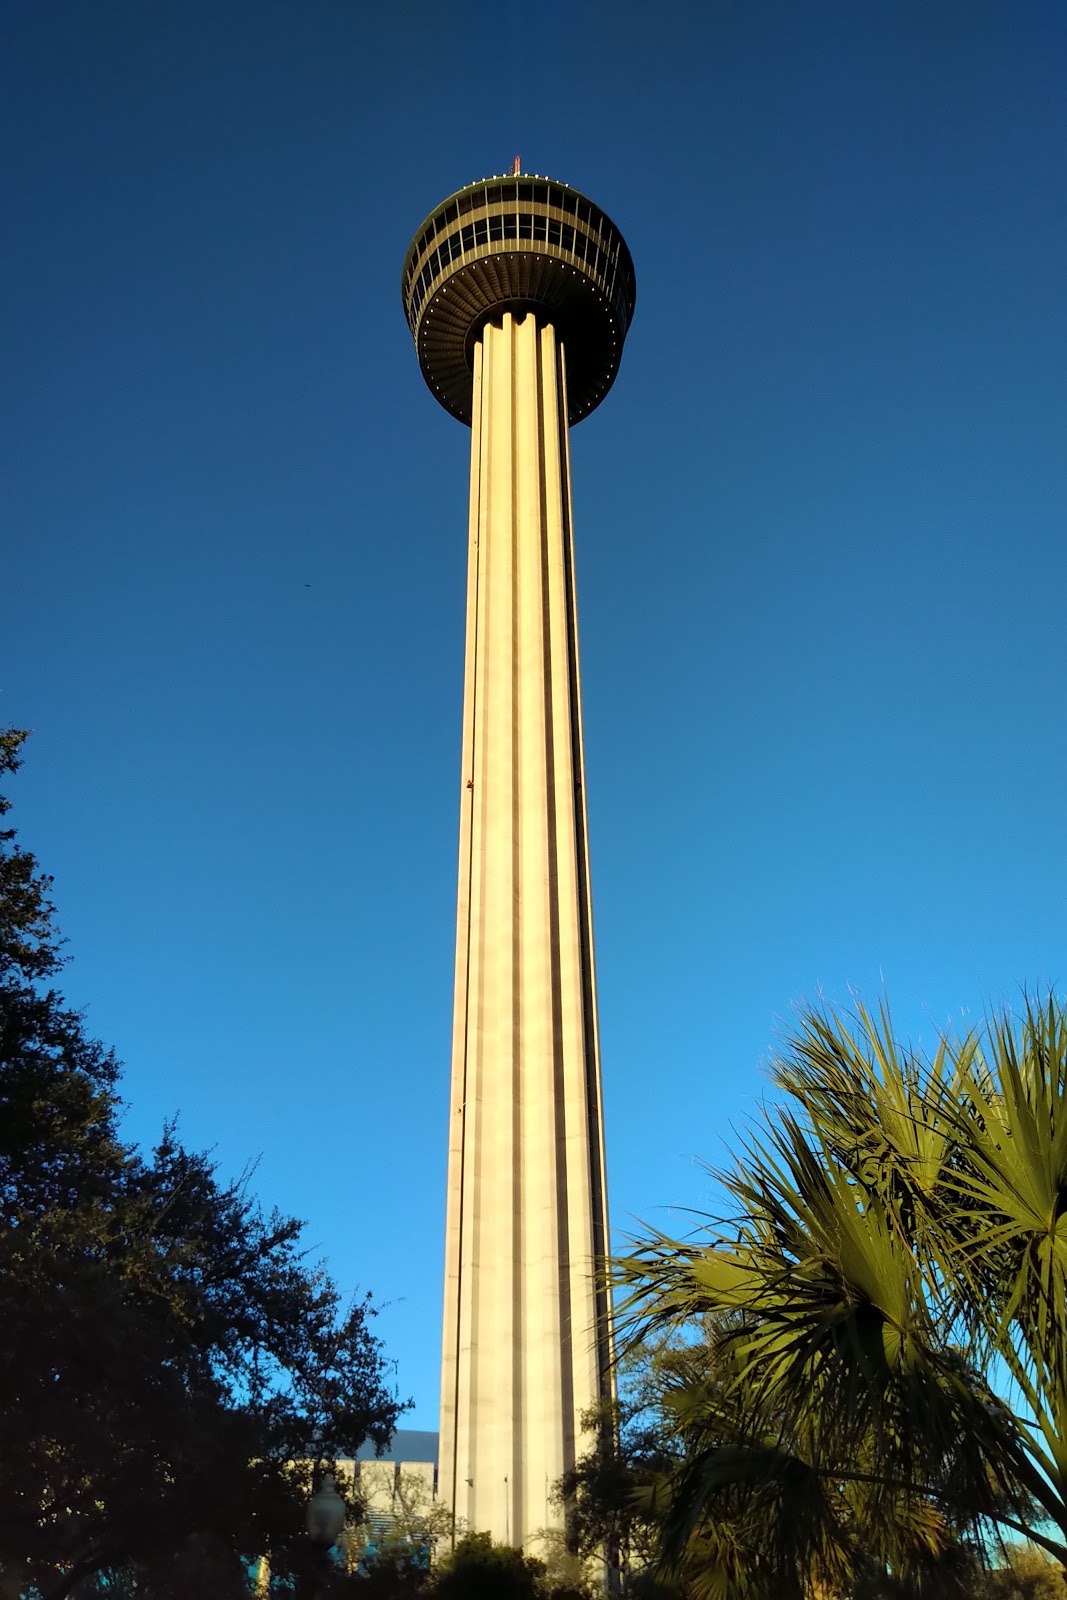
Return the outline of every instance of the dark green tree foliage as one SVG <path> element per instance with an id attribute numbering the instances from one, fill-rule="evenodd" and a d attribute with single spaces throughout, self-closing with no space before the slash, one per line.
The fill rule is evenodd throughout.
<path id="1" fill-rule="evenodd" d="M 541 1581 L 544 1571 L 542 1564 L 510 1546 L 494 1544 L 489 1534 L 471 1533 L 458 1542 L 456 1548 L 442 1563 L 433 1591 L 435 1600 L 540 1600 L 546 1593 Z"/>
<path id="2" fill-rule="evenodd" d="M 681 1591 L 651 1578 L 651 1569 L 658 1559 L 661 1541 L 661 1521 L 654 1488 L 680 1461 L 680 1445 L 667 1423 L 664 1404 L 666 1390 L 681 1368 L 699 1360 L 698 1352 L 688 1346 L 661 1344 L 624 1357 L 617 1367 L 618 1399 L 600 1415 L 585 1419 L 596 1444 L 563 1478 L 558 1489 L 566 1509 L 569 1536 L 577 1550 L 591 1561 L 604 1556 L 619 1573 L 624 1595 L 674 1596 Z"/>
<path id="3" fill-rule="evenodd" d="M 366 1300 L 344 1310 L 330 1278 L 303 1258 L 300 1222 L 261 1210 L 243 1183 L 221 1183 L 207 1157 L 186 1151 L 169 1128 L 149 1158 L 121 1140 L 118 1065 L 52 985 L 63 961 L 48 878 L 7 827 L 0 837 L 0 1578 L 54 1600 L 73 1593 L 93 1575 L 121 1569 L 127 1589 L 159 1599 L 209 1593 L 218 1599 L 248 1593 L 243 1557 L 269 1549 L 275 1574 L 299 1574 L 312 1558 L 301 1522 L 308 1484 L 290 1463 L 311 1456 L 314 1437 L 325 1456 L 351 1453 L 367 1438 L 384 1445 L 400 1414 Z M 23 734 L 0 734 L 0 774 L 17 770 Z"/>
<path id="4" fill-rule="evenodd" d="M 0 1196 L 5 1224 L 49 1217 L 82 1196 L 91 1177 L 84 1158 L 92 1152 L 92 1176 L 106 1186 L 122 1169 L 126 1156 L 115 1135 L 117 1064 L 112 1053 L 86 1036 L 80 1017 L 65 1006 L 56 991 L 44 986 L 62 968 L 62 940 L 55 929 L 50 877 L 40 871 L 33 855 L 18 846 L 13 828 L 0 829 Z M 18 770 L 23 732 L 0 732 L 0 778 Z M 11 803 L 0 794 L 0 817 L 6 817 Z"/>
<path id="5" fill-rule="evenodd" d="M 434 1594 L 432 1576 L 423 1552 L 407 1551 L 394 1547 L 384 1552 L 372 1562 L 352 1581 L 349 1591 L 354 1600 L 425 1600 Z"/>

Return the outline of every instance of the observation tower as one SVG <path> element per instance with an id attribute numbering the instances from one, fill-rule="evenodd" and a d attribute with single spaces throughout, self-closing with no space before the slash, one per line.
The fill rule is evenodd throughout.
<path id="1" fill-rule="evenodd" d="M 562 183 L 520 173 L 467 185 L 437 207 L 415 234 L 402 273 L 404 307 L 426 382 L 443 407 L 472 428 L 457 937 L 447 1203 L 439 1494 L 472 1529 L 520 1546 L 564 1519 L 551 1490 L 585 1448 L 581 1415 L 611 1394 L 609 1302 L 597 1276 L 607 1247 L 605 1164 L 578 661 L 568 430 L 600 404 L 615 378 L 635 302 L 634 266 L 620 232 L 594 203 Z"/>

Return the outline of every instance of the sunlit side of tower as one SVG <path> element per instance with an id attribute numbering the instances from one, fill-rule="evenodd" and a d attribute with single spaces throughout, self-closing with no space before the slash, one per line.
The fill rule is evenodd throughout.
<path id="1" fill-rule="evenodd" d="M 594 409 L 614 381 L 636 298 L 633 265 L 620 233 L 599 209 L 576 191 L 546 179 L 516 174 L 472 184 L 443 202 L 418 230 L 402 274 L 404 305 L 426 381 L 442 405 L 472 428 L 468 579 L 454 1028 L 448 1180 L 439 1493 L 472 1528 L 520 1545 L 562 1519 L 550 1492 L 583 1448 L 581 1415 L 611 1393 L 609 1305 L 596 1276 L 607 1245 L 604 1143 L 589 874 L 567 429 Z"/>

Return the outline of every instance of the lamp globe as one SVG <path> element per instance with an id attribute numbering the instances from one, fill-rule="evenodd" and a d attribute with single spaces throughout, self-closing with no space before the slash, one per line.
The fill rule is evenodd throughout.
<path id="1" fill-rule="evenodd" d="M 321 1548 L 329 1549 L 335 1544 L 345 1524 L 346 1512 L 345 1502 L 337 1491 L 334 1476 L 326 1474 L 323 1479 L 321 1486 L 308 1502 L 307 1511 L 307 1530 L 312 1541 Z"/>

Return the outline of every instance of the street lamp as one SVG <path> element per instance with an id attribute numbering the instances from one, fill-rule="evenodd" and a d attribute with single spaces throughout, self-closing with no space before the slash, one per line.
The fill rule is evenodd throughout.
<path id="1" fill-rule="evenodd" d="M 307 1529 L 312 1542 L 324 1550 L 328 1550 L 335 1544 L 345 1524 L 346 1508 L 344 1500 L 337 1491 L 334 1477 L 328 1474 L 323 1477 L 321 1485 L 308 1502 L 307 1511 Z"/>

